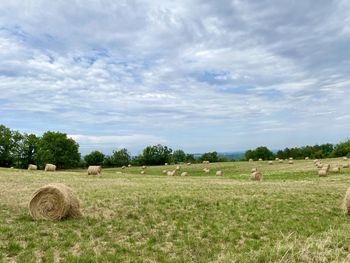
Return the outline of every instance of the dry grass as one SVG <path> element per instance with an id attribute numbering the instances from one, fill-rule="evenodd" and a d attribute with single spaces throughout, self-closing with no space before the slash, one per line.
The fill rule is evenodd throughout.
<path id="1" fill-rule="evenodd" d="M 163 166 L 147 168 L 147 174 L 140 175 L 140 167 L 132 167 L 124 169 L 106 169 L 101 177 L 87 176 L 85 171 L 56 172 L 55 176 L 39 171 L 35 173 L 13 169 L 0 169 L 0 262 L 170 262 L 349 262 L 350 241 L 347 234 L 350 229 L 350 217 L 343 214 L 341 206 L 346 189 L 350 186 L 350 169 L 345 169 L 336 174 L 332 173 L 327 177 L 319 178 L 312 160 L 308 161 L 294 161 L 294 166 L 286 163 L 270 165 L 266 162 L 256 162 L 209 164 L 211 171 L 209 175 L 203 173 L 203 164 L 195 164 L 181 168 L 191 176 L 183 177 L 170 177 L 162 174 Z M 33 221 L 29 215 L 27 207 L 32 193 L 41 186 L 50 183 L 63 183 L 71 187 L 82 202 L 83 218 L 66 220 L 58 222 Z M 256 167 L 265 175 L 262 182 L 249 181 L 251 167 Z M 215 171 L 221 169 L 225 176 L 215 177 Z M 327 160 L 332 165 L 340 162 L 337 160 Z M 167 169 L 175 169 L 175 166 L 168 165 Z"/>

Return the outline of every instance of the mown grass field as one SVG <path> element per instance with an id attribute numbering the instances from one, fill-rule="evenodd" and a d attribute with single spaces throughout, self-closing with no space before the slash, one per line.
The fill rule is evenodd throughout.
<path id="1" fill-rule="evenodd" d="M 162 174 L 163 169 L 175 168 L 170 166 L 148 167 L 145 175 L 140 175 L 140 167 L 133 167 L 125 169 L 104 169 L 101 177 L 89 176 L 82 170 L 48 173 L 40 171 L 31 172 L 13 169 L 0 169 L 0 262 L 350 262 L 350 216 L 344 215 L 341 209 L 342 200 L 346 190 L 350 185 L 350 169 L 343 169 L 341 173 L 331 173 L 327 178 L 319 178 L 312 161 L 296 161 L 292 166 L 286 163 L 269 165 L 265 162 L 238 162 L 210 164 L 211 173 L 207 174 L 202 173 L 203 165 L 182 166 L 182 171 L 189 171 L 189 177 L 168 177 Z M 58 222 L 32 221 L 27 208 L 32 193 L 39 187 L 52 182 L 65 183 L 73 189 L 81 201 L 84 217 L 80 219 L 69 219 Z M 265 178 L 260 182 L 249 181 L 251 167 L 259 167 Z M 341 159 L 322 160 L 323 163 L 344 164 Z M 214 172 L 220 168 L 226 174 L 222 177 L 216 177 Z"/>

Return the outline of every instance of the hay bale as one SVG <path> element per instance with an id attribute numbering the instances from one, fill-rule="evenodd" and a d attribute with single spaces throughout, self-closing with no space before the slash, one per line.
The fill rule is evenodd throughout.
<path id="1" fill-rule="evenodd" d="M 175 170 L 179 171 L 177 170 L 180 170 L 181 166 L 179 165 L 177 165 L 175 169 Z"/>
<path id="2" fill-rule="evenodd" d="M 252 160 L 250 157 L 249 162 L 253 162 L 253 158 Z"/>
<path id="3" fill-rule="evenodd" d="M 100 166 L 89 166 L 87 170 L 88 175 L 100 175 L 102 170 L 102 167 Z"/>
<path id="4" fill-rule="evenodd" d="M 325 169 L 321 169 L 320 171 L 319 169 L 318 175 L 319 173 L 319 177 L 326 177 L 328 173 L 329 172 Z"/>
<path id="5" fill-rule="evenodd" d="M 288 164 L 293 164 L 294 163 L 293 160 L 290 160 L 289 159 Z"/>
<path id="6" fill-rule="evenodd" d="M 127 167 L 123 166 L 120 168 L 124 169 Z"/>
<path id="7" fill-rule="evenodd" d="M 167 173 L 167 170 L 163 170 L 162 173 L 165 174 Z"/>
<path id="8" fill-rule="evenodd" d="M 305 157 L 305 160 L 309 160 L 309 157 Z"/>
<path id="9" fill-rule="evenodd" d="M 268 164 L 271 165 L 273 164 L 273 161 L 268 161 Z"/>
<path id="10" fill-rule="evenodd" d="M 256 172 L 251 173 L 250 179 L 254 181 L 260 181 L 262 178 L 262 174 L 260 172 L 256 171 Z"/>
<path id="11" fill-rule="evenodd" d="M 223 176 L 223 171 L 219 170 L 220 171 L 216 171 L 216 176 Z"/>
<path id="12" fill-rule="evenodd" d="M 143 169 L 141 172 L 140 170 L 140 174 L 143 174 L 141 175 L 145 174 L 145 172 Z"/>
<path id="13" fill-rule="evenodd" d="M 345 194 L 345 198 L 344 196 L 342 207 L 345 214 L 350 214 L 350 187 L 349 187 L 346 192 Z"/>
<path id="14" fill-rule="evenodd" d="M 281 159 L 280 158 L 279 163 L 283 163 L 283 159 Z"/>
<path id="15" fill-rule="evenodd" d="M 262 161 L 262 158 L 259 158 L 258 161 Z"/>
<path id="16" fill-rule="evenodd" d="M 332 170 L 332 172 L 339 173 L 341 171 L 340 167 L 334 167 Z"/>
<path id="17" fill-rule="evenodd" d="M 169 163 L 165 163 L 165 166 L 169 165 L 167 164 Z"/>
<path id="18" fill-rule="evenodd" d="M 188 172 L 183 172 L 182 171 L 181 176 L 188 176 Z"/>
<path id="19" fill-rule="evenodd" d="M 275 161 L 279 161 L 279 157 L 278 159 L 276 156 Z"/>
<path id="20" fill-rule="evenodd" d="M 349 163 L 345 164 L 344 163 L 343 168 L 349 168 Z"/>
<path id="21" fill-rule="evenodd" d="M 251 174 L 252 173 L 257 171 L 257 168 L 252 168 L 251 170 Z"/>
<path id="22" fill-rule="evenodd" d="M 37 170 L 37 165 L 29 164 L 28 166 L 28 170 Z"/>
<path id="23" fill-rule="evenodd" d="M 293 157 L 289 157 L 289 160 L 293 160 Z"/>
<path id="24" fill-rule="evenodd" d="M 129 169 L 132 165 L 130 164 L 128 164 Z"/>
<path id="25" fill-rule="evenodd" d="M 142 168 L 143 170 L 147 168 L 148 167 L 144 165 L 143 167 L 142 165 Z"/>
<path id="26" fill-rule="evenodd" d="M 58 220 L 66 218 L 75 218 L 83 216 L 80 210 L 79 201 L 70 188 L 63 184 L 50 184 L 40 188 L 34 192 L 29 204 L 29 210 L 31 215 L 34 220 Z"/>
<path id="27" fill-rule="evenodd" d="M 201 163 L 205 164 L 209 164 L 211 162 L 207 161 L 204 161 Z"/>
<path id="28" fill-rule="evenodd" d="M 328 173 L 330 169 L 330 164 L 325 164 L 321 166 L 323 167 L 320 169 L 326 170 Z"/>
<path id="29" fill-rule="evenodd" d="M 348 157 L 344 156 L 346 157 L 343 157 L 343 160 L 346 161 L 348 160 Z"/>
<path id="30" fill-rule="evenodd" d="M 50 164 L 46 164 L 45 167 L 45 171 L 56 171 L 56 165 Z"/>
<path id="31" fill-rule="evenodd" d="M 187 166 L 190 166 L 191 164 L 191 162 L 189 162 L 188 161 Z"/>
<path id="32" fill-rule="evenodd" d="M 205 168 L 202 170 L 206 173 L 209 173 L 210 171 L 210 169 L 209 168 Z"/>

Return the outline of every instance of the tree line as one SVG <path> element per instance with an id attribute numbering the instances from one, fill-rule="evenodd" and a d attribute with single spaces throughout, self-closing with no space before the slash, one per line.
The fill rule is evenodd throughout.
<path id="1" fill-rule="evenodd" d="M 329 143 L 325 144 L 310 146 L 287 148 L 278 151 L 274 154 L 271 150 L 264 146 L 258 147 L 256 149 L 245 151 L 245 159 L 247 160 L 251 159 L 256 160 L 260 159 L 267 160 L 271 160 L 275 158 L 286 159 L 291 157 L 294 159 L 303 159 L 307 157 L 314 159 L 339 157 L 346 156 L 350 157 L 350 139 L 335 145 Z"/>
<path id="2" fill-rule="evenodd" d="M 55 164 L 58 169 L 63 169 L 79 167 L 85 167 L 89 165 L 102 165 L 106 167 L 121 167 L 129 164 L 136 165 L 162 165 L 169 163 L 201 162 L 206 159 L 211 162 L 226 161 L 226 159 L 220 158 L 217 152 L 208 152 L 197 158 L 194 155 L 186 153 L 182 150 L 173 150 L 166 146 L 161 145 L 147 146 L 138 156 L 132 157 L 126 148 L 113 151 L 111 155 L 106 155 L 99 151 L 93 151 L 82 158 L 79 152 L 79 144 L 65 133 L 48 131 L 39 137 L 33 134 L 22 133 L 10 129 L 3 125 L 0 125 L 0 167 L 6 167 L 27 168 L 29 164 L 36 164 L 40 170 L 48 163 Z"/>

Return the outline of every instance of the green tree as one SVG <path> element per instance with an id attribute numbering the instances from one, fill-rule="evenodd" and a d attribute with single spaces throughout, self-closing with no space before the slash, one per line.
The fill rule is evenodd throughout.
<path id="1" fill-rule="evenodd" d="M 186 160 L 186 153 L 182 150 L 178 150 L 174 151 L 172 155 L 173 157 L 173 161 L 176 163 L 185 162 Z"/>
<path id="2" fill-rule="evenodd" d="M 143 151 L 142 155 L 140 156 L 139 157 L 139 161 L 141 164 L 152 165 L 163 165 L 164 163 L 168 163 L 171 161 L 171 157 L 172 149 L 162 145 L 158 144 L 159 145 L 150 146 L 146 147 Z"/>
<path id="3" fill-rule="evenodd" d="M 217 162 L 219 161 L 218 153 L 214 151 L 215 152 L 207 152 L 203 154 L 202 155 L 200 158 L 201 161 Z"/>
<path id="4" fill-rule="evenodd" d="M 0 166 L 3 167 L 9 167 L 12 165 L 13 161 L 13 157 L 11 152 L 13 149 L 12 131 L 8 128 L 3 125 L 0 125 Z"/>
<path id="5" fill-rule="evenodd" d="M 111 160 L 110 159 L 112 166 L 114 166 L 119 167 L 128 165 L 130 163 L 130 159 L 131 159 L 130 155 L 127 149 L 124 148 L 119 150 L 113 151 L 113 153 L 110 158 Z"/>
<path id="6" fill-rule="evenodd" d="M 47 163 L 51 163 L 56 165 L 58 169 L 67 168 L 78 167 L 80 160 L 79 145 L 72 139 L 67 137 L 66 133 L 54 132 L 49 131 L 44 133 L 40 140 L 39 145 L 39 149 L 38 154 L 41 167 Z"/>
<path id="7" fill-rule="evenodd" d="M 22 139 L 19 145 L 20 157 L 20 163 L 19 167 L 23 168 L 27 168 L 29 164 L 37 164 L 38 162 L 38 155 L 37 157 L 39 144 L 39 139 L 36 135 L 32 134 L 24 134 Z"/>
<path id="8" fill-rule="evenodd" d="M 86 165 L 102 165 L 104 161 L 105 157 L 105 156 L 102 152 L 98 151 L 92 151 L 92 152 L 84 157 L 84 162 L 85 160 Z"/>
<path id="9" fill-rule="evenodd" d="M 336 145 L 334 149 L 333 148 L 332 156 L 336 157 L 349 156 L 350 158 L 350 140 L 346 140 L 348 141 L 345 141 Z"/>
<path id="10" fill-rule="evenodd" d="M 267 147 L 263 146 L 262 146 L 260 147 L 259 147 L 254 150 L 249 150 L 245 152 L 245 157 L 248 161 L 250 159 L 254 159 L 256 160 L 260 158 L 264 160 L 269 160 L 273 159 L 274 155 Z"/>

